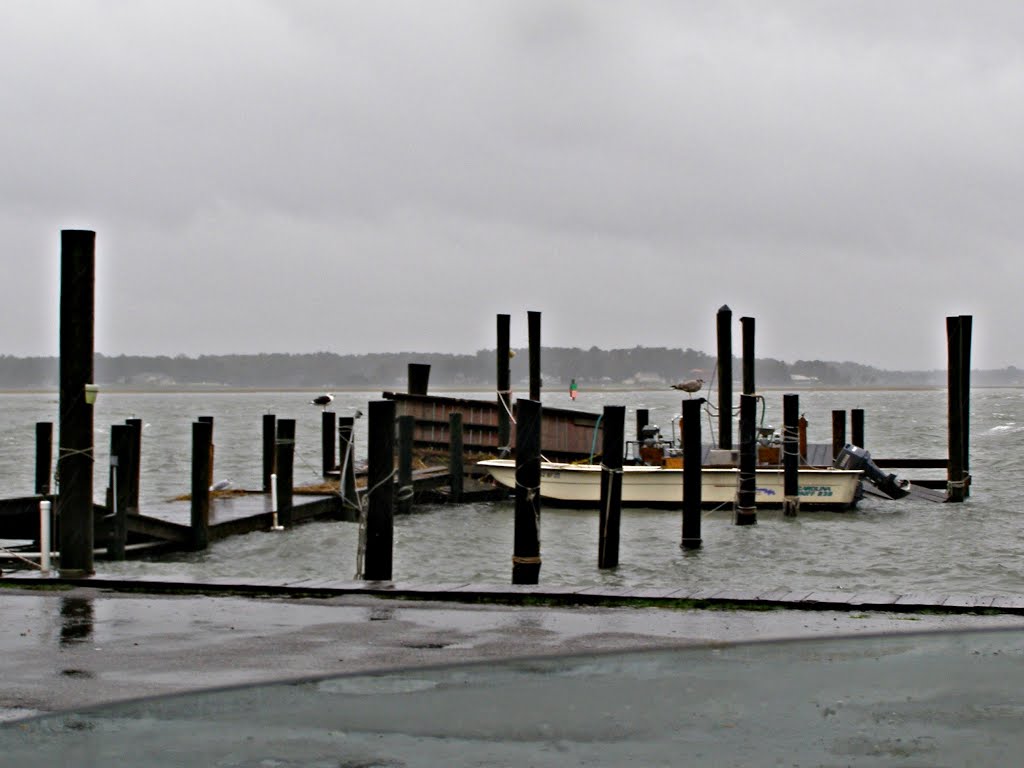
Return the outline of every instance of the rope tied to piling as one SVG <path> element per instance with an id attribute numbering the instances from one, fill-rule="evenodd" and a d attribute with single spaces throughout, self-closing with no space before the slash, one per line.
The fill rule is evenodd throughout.
<path id="1" fill-rule="evenodd" d="M 496 390 L 496 394 L 498 395 L 498 401 L 502 406 L 507 414 L 512 424 L 516 424 L 516 422 L 511 410 L 510 410 L 507 397 L 511 397 L 512 391 L 510 390 Z"/>
<path id="2" fill-rule="evenodd" d="M 347 477 L 350 457 L 353 455 L 354 449 L 353 444 L 355 440 L 349 439 L 346 443 L 346 450 L 340 466 L 339 479 L 339 489 L 338 494 L 341 499 L 344 506 L 359 511 L 361 516 L 363 512 L 362 498 L 356 488 L 355 493 L 355 502 L 347 498 L 345 494 Z"/>
<path id="3" fill-rule="evenodd" d="M 412 499 L 414 495 L 414 487 L 411 485 L 403 485 L 398 487 L 396 494 L 396 501 L 406 501 Z"/>
<path id="4" fill-rule="evenodd" d="M 362 579 L 364 574 L 364 566 L 366 546 L 368 510 L 368 505 L 363 505 L 362 500 L 357 492 L 357 497 L 360 501 L 359 508 L 360 512 L 359 527 L 359 541 L 357 553 L 357 562 L 355 578 Z M 365 491 L 364 497 L 368 498 L 379 488 L 387 483 L 392 481 L 396 475 L 396 471 L 393 467 L 390 473 Z"/>
<path id="5" fill-rule="evenodd" d="M 70 458 L 76 455 L 82 455 L 87 456 L 89 460 L 95 463 L 95 459 L 92 447 L 84 449 L 72 449 L 64 447 L 59 447 L 57 460 L 54 470 L 54 483 L 59 486 L 60 480 L 60 462 L 65 459 Z"/>
<path id="6" fill-rule="evenodd" d="M 376 490 L 395 478 L 397 471 L 393 468 L 390 473 L 364 492 L 367 497 L 371 496 Z"/>
<path id="7" fill-rule="evenodd" d="M 542 561 L 540 556 L 526 556 L 512 555 L 512 561 L 514 565 L 540 565 Z"/>
<path id="8" fill-rule="evenodd" d="M 737 488 L 742 487 L 745 481 L 753 481 L 756 485 L 756 469 L 754 473 L 744 472 L 741 471 L 737 472 Z"/>
<path id="9" fill-rule="evenodd" d="M 716 512 L 718 512 L 730 506 L 731 506 L 732 502 L 723 502 L 718 505 L 714 507 L 704 511 L 702 517 L 707 517 Z"/>
<path id="10" fill-rule="evenodd" d="M 38 570 L 42 570 L 42 564 L 25 557 L 5 547 L 0 546 L 0 551 L 4 552 L 7 555 L 17 560 L 21 561 Z M 41 557 L 42 553 L 40 553 Z"/>

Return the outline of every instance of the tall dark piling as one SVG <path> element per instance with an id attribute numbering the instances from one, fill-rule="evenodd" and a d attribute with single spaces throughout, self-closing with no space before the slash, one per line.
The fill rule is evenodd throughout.
<path id="1" fill-rule="evenodd" d="M 129 515 L 139 515 L 141 466 L 141 459 L 143 424 L 142 419 L 133 417 L 125 420 L 125 424 L 130 428 L 130 451 L 129 455 L 130 463 L 129 493 L 126 511 Z"/>
<path id="2" fill-rule="evenodd" d="M 497 337 L 496 370 L 498 405 L 498 448 L 504 448 L 510 446 L 511 425 L 510 358 L 510 315 L 500 313 L 497 317 Z"/>
<path id="3" fill-rule="evenodd" d="M 116 424 L 111 426 L 110 459 L 110 471 L 109 480 L 111 492 L 110 497 L 110 525 L 106 548 L 108 557 L 116 561 L 124 560 L 127 535 L 126 519 L 130 485 L 131 463 L 131 428 L 125 424 Z"/>
<path id="4" fill-rule="evenodd" d="M 542 381 L 541 376 L 541 313 L 537 311 L 528 311 L 528 334 L 529 356 L 529 396 L 531 400 L 540 401 Z"/>
<path id="5" fill-rule="evenodd" d="M 742 327 L 742 378 L 743 394 L 752 395 L 756 393 L 755 376 L 755 317 L 743 317 L 739 319 Z"/>
<path id="6" fill-rule="evenodd" d="M 395 402 L 390 400 L 369 402 L 368 467 L 367 473 L 368 503 L 363 576 L 365 580 L 374 581 L 390 580 L 392 576 L 394 498 L 394 458 Z"/>
<path id="7" fill-rule="evenodd" d="M 947 317 L 948 387 L 948 444 L 949 450 L 947 476 L 948 501 L 961 502 L 968 496 L 968 463 L 969 425 L 970 339 L 972 320 L 970 316 Z"/>
<path id="8" fill-rule="evenodd" d="M 215 445 L 213 441 L 213 434 L 214 416 L 199 416 L 197 419 L 198 422 L 210 424 L 211 432 L 211 438 L 209 450 L 209 466 L 208 487 L 212 487 L 215 482 Z"/>
<path id="9" fill-rule="evenodd" d="M 278 419 L 277 424 L 277 432 L 275 444 L 276 452 L 275 463 L 277 470 L 277 507 L 279 525 L 286 528 L 293 524 L 294 457 L 295 449 L 296 423 L 294 419 Z"/>
<path id="10" fill-rule="evenodd" d="M 431 366 L 429 364 L 409 363 L 407 371 L 407 388 L 408 394 L 417 395 L 427 395 L 428 391 L 429 379 Z"/>
<path id="11" fill-rule="evenodd" d="M 799 511 L 799 490 L 798 473 L 800 457 L 799 448 L 799 396 L 795 394 L 784 394 L 783 399 L 783 472 L 784 476 L 783 511 L 785 516 L 796 516 Z"/>
<path id="12" fill-rule="evenodd" d="M 193 550 L 202 550 L 207 548 L 209 544 L 210 478 L 210 463 L 213 428 L 212 421 L 197 421 L 192 424 L 191 508 L 191 546 Z"/>
<path id="13" fill-rule="evenodd" d="M 35 470 L 35 494 L 45 496 L 50 494 L 51 486 L 51 475 L 53 444 L 53 422 L 37 422 L 35 431 L 36 439 Z"/>
<path id="14" fill-rule="evenodd" d="M 415 417 L 411 415 L 402 415 L 397 418 L 398 445 L 397 472 L 397 480 L 398 486 L 395 501 L 395 514 L 409 514 L 412 510 L 414 493 L 413 478 L 413 449 L 415 425 Z"/>
<path id="15" fill-rule="evenodd" d="M 718 397 L 718 414 L 719 448 L 729 450 L 733 448 L 732 373 L 732 311 L 726 304 L 717 311 Z"/>
<path id="16" fill-rule="evenodd" d="M 702 484 L 701 409 L 704 398 L 690 398 L 682 401 L 683 437 L 683 511 L 681 547 L 685 549 L 696 549 L 701 547 L 702 543 L 701 521 L 702 517 Z"/>
<path id="17" fill-rule="evenodd" d="M 864 427 L 864 410 L 855 408 L 850 411 L 850 428 L 851 435 L 850 442 L 854 445 L 860 447 L 866 447 Z"/>
<path id="18" fill-rule="evenodd" d="M 339 489 L 342 496 L 342 502 L 345 508 L 351 510 L 358 510 L 360 505 L 358 500 L 355 482 L 355 459 L 353 434 L 354 430 L 354 417 L 338 417 L 339 452 L 339 465 L 340 469 L 339 484 Z"/>
<path id="19" fill-rule="evenodd" d="M 962 446 L 961 455 L 962 469 L 964 480 L 964 497 L 970 497 L 970 462 L 969 458 L 970 412 L 970 385 L 972 334 L 972 316 L 966 315 L 959 316 L 961 328 L 960 339 L 960 404 L 961 440 Z"/>
<path id="20" fill-rule="evenodd" d="M 623 451 L 625 406 L 604 406 L 602 419 L 603 431 L 603 441 L 601 471 L 598 568 L 613 568 L 618 565 L 622 498 L 623 464 Z"/>
<path id="21" fill-rule="evenodd" d="M 335 455 L 336 413 L 324 410 L 322 413 L 321 436 L 322 458 L 322 476 L 326 478 L 333 472 L 337 465 Z"/>
<path id="22" fill-rule="evenodd" d="M 541 403 L 531 400 L 519 400 L 517 404 L 515 513 L 512 584 L 538 584 L 541 566 L 540 545 L 540 451 Z"/>
<path id="23" fill-rule="evenodd" d="M 87 401 L 87 385 L 92 388 L 94 352 L 95 231 L 65 230 L 61 232 L 61 269 L 59 323 L 59 443 L 56 474 L 58 486 L 57 510 L 61 577 L 74 578 L 92 575 L 94 571 L 93 470 L 93 404 Z"/>
<path id="24" fill-rule="evenodd" d="M 264 414 L 262 418 L 262 481 L 263 491 L 267 493 L 271 492 L 271 477 L 276 471 L 276 416 L 272 414 Z"/>
<path id="25" fill-rule="evenodd" d="M 832 412 L 832 455 L 833 462 L 836 459 L 846 444 L 846 414 L 845 410 L 834 409 Z"/>
<path id="26" fill-rule="evenodd" d="M 461 503 L 464 493 L 464 455 L 463 432 L 463 414 L 458 412 L 454 412 L 449 415 L 449 461 L 450 493 L 449 500 L 454 503 Z"/>
<path id="27" fill-rule="evenodd" d="M 755 502 L 756 492 L 756 396 L 749 394 L 742 394 L 740 398 L 740 444 L 739 467 L 739 483 L 735 507 L 735 525 L 748 525 L 757 523 Z"/>

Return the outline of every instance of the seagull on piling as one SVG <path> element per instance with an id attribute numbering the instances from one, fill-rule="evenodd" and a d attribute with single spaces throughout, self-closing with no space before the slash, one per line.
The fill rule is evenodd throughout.
<path id="1" fill-rule="evenodd" d="M 317 397 L 310 401 L 310 405 L 311 404 L 322 406 L 325 411 L 326 407 L 333 401 L 334 397 L 332 393 L 327 393 Z"/>
<path id="2" fill-rule="evenodd" d="M 686 392 L 692 397 L 692 394 L 701 390 L 704 383 L 703 379 L 698 378 L 677 383 L 671 385 L 671 388 Z"/>

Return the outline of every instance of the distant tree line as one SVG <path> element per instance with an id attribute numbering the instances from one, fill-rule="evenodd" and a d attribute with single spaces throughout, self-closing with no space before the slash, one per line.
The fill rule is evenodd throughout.
<path id="1" fill-rule="evenodd" d="M 487 388 L 496 385 L 495 350 L 481 350 L 473 354 L 395 353 L 340 355 L 335 353 L 174 356 L 95 356 L 95 383 L 120 388 L 210 387 L 344 389 L 405 389 L 408 363 L 430 364 L 430 387 L 457 388 Z M 716 374 L 716 357 L 697 350 L 639 347 L 612 350 L 548 347 L 542 349 L 542 375 L 546 387 L 566 385 L 574 378 L 580 386 L 661 387 L 683 379 L 702 378 L 710 382 Z M 850 362 L 799 360 L 791 363 L 762 357 L 756 363 L 757 386 L 943 386 L 946 382 L 946 371 L 890 371 Z M 0 389 L 57 389 L 59 382 L 58 358 L 0 356 Z M 972 372 L 972 383 L 979 385 L 1024 385 L 1024 372 L 1012 366 L 1006 369 Z M 519 348 L 510 363 L 512 381 L 519 388 L 528 381 L 528 353 Z M 741 363 L 737 358 L 733 363 L 734 379 L 740 379 Z"/>

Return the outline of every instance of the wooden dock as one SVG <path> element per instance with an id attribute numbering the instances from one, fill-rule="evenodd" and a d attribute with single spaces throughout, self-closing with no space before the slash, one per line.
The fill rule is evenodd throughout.
<path id="1" fill-rule="evenodd" d="M 187 497 L 150 506 L 147 514 L 130 514 L 125 516 L 127 531 L 125 558 L 134 559 L 193 548 L 191 526 L 174 520 L 190 517 Z M 270 530 L 273 523 L 273 512 L 270 495 L 261 491 L 212 493 L 210 508 L 209 542 L 258 531 Z M 36 542 L 36 547 L 18 547 L 7 554 L 0 550 L 0 562 L 7 567 L 22 567 L 24 557 L 38 562 L 39 506 L 42 500 L 54 501 L 52 496 L 34 495 L 0 501 L 0 538 Z M 291 513 L 292 524 L 324 519 L 358 523 L 359 513 L 355 505 L 346 503 L 337 492 L 307 491 L 297 486 Z M 413 492 L 416 503 L 446 504 L 448 500 L 451 477 L 446 467 L 429 467 L 413 471 Z M 478 480 L 479 474 L 473 467 L 467 467 L 461 497 L 462 502 L 506 499 L 508 491 Z M 93 505 L 95 556 L 102 559 L 108 556 L 106 543 L 114 534 L 108 506 Z M 364 503 L 365 487 L 357 487 L 360 503 Z"/>

